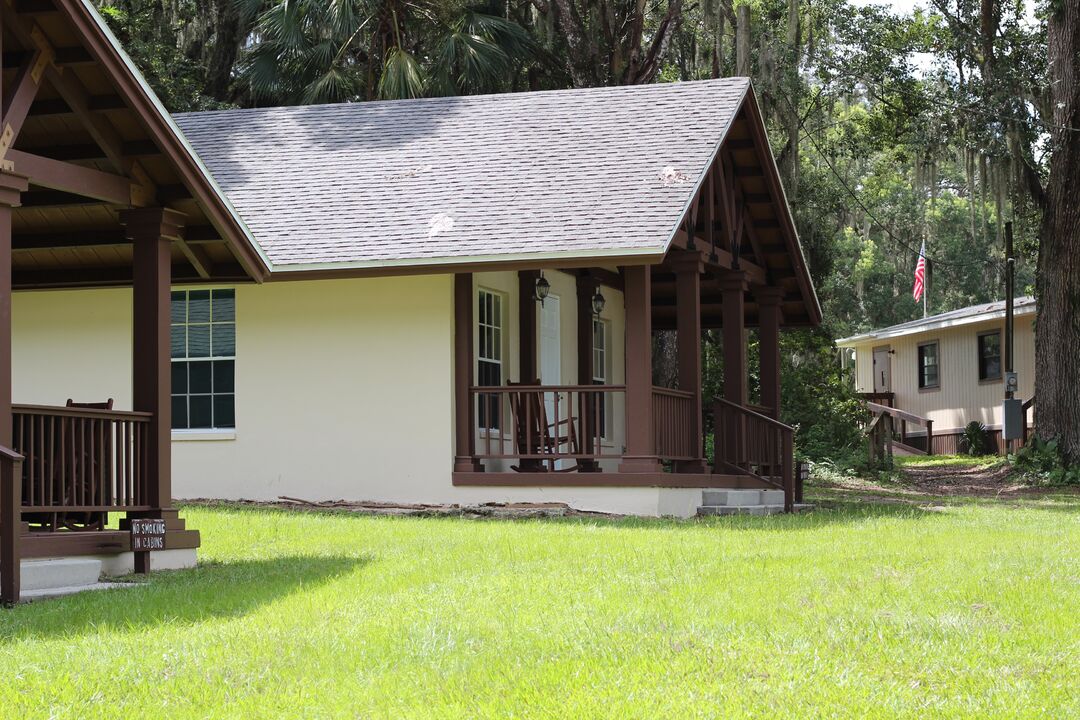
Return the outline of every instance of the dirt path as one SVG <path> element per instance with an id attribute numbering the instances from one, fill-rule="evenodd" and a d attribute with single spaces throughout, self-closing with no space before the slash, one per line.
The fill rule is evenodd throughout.
<path id="1" fill-rule="evenodd" d="M 819 484 L 818 487 L 864 502 L 901 503 L 922 504 L 945 498 L 973 497 L 1009 499 L 1032 499 L 1047 495 L 1080 494 L 1080 488 L 1056 488 L 1034 487 L 1019 481 L 1011 473 L 1011 467 L 1005 463 L 990 465 L 972 463 L 967 465 L 900 466 L 892 479 L 848 478 L 843 480 Z"/>

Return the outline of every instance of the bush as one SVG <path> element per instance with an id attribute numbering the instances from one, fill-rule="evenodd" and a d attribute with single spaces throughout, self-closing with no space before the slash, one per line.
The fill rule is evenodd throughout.
<path id="1" fill-rule="evenodd" d="M 971 421 L 965 428 L 959 440 L 959 448 L 962 453 L 971 456 L 981 456 L 989 454 L 989 437 L 985 425 L 978 421 Z"/>
<path id="2" fill-rule="evenodd" d="M 1029 479 L 1038 483 L 1055 486 L 1072 485 L 1080 485 L 1080 466 L 1067 464 L 1055 439 L 1045 440 L 1034 436 L 1027 444 L 1011 457 L 1014 467 Z"/>

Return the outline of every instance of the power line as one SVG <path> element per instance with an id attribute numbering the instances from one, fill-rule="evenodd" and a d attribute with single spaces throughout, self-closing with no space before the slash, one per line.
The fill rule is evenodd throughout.
<path id="1" fill-rule="evenodd" d="M 839 183 L 868 217 L 886 233 L 890 239 L 902 247 L 918 255 L 920 251 L 899 238 L 891 231 L 887 225 L 879 221 L 874 214 L 851 188 L 837 170 L 829 158 L 822 150 L 813 136 L 807 132 L 803 121 L 799 119 L 799 126 Z M 935 266 L 958 268 L 979 266 L 1000 268 L 1000 263 L 994 260 L 985 260 L 967 263 L 961 263 L 935 260 L 927 254 L 927 259 Z M 791 104 L 787 101 L 790 109 Z"/>

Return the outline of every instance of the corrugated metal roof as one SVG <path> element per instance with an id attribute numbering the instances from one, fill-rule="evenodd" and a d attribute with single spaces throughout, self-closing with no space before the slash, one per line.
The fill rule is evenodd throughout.
<path id="1" fill-rule="evenodd" d="M 867 341 L 904 336 L 951 326 L 967 324 L 1004 317 L 1005 309 L 1005 300 L 975 305 L 904 323 L 837 340 L 837 345 L 842 347 L 854 345 Z M 1024 296 L 1014 299 L 1014 311 L 1018 314 L 1026 314 L 1035 312 L 1036 302 L 1033 296 Z"/>
<path id="2" fill-rule="evenodd" d="M 694 193 L 750 88 L 746 78 L 627 87 L 177 114 L 176 121 L 256 237 L 276 270 L 375 266 L 508 258 L 660 256 L 664 253 Z"/>

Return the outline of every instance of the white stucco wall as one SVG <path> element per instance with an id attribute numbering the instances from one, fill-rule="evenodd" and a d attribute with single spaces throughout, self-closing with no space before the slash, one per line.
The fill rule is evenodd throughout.
<path id="1" fill-rule="evenodd" d="M 451 481 L 453 449 L 453 312 L 452 275 L 412 277 L 286 282 L 236 286 L 236 429 L 234 433 L 173 435 L 174 494 L 177 498 L 274 499 L 284 495 L 313 500 L 346 499 L 410 502 L 564 502 L 581 509 L 648 515 L 693 513 L 701 491 L 647 488 L 455 488 Z M 16 293 L 13 300 L 13 398 L 19 403 L 62 405 L 70 397 L 82 402 L 114 398 L 117 409 L 131 409 L 131 291 L 101 289 Z M 562 383 L 577 383 L 576 292 L 573 276 L 549 271 L 552 292 L 561 297 Z M 517 380 L 518 298 L 516 273 L 478 273 L 475 284 L 506 293 L 508 378 Z M 612 383 L 624 383 L 624 306 L 621 292 L 604 287 L 607 302 L 603 317 L 611 321 Z M 612 452 L 622 452 L 624 411 L 621 396 L 613 409 Z"/>

